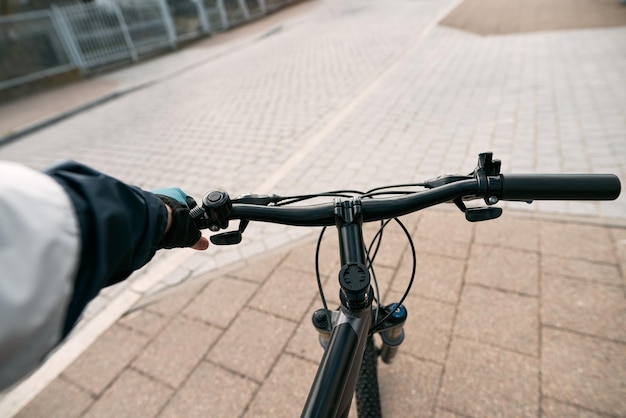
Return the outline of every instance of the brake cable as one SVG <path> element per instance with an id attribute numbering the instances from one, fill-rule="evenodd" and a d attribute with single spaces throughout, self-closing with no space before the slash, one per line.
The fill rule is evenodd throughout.
<path id="1" fill-rule="evenodd" d="M 406 227 L 398 218 L 393 218 L 403 230 L 408 240 L 411 249 L 413 262 L 411 276 L 408 284 L 402 297 L 396 304 L 398 307 L 402 305 L 409 293 L 414 281 L 416 270 L 416 266 L 417 260 L 415 247 L 412 239 Z M 378 321 L 370 331 L 370 334 L 374 333 L 380 325 L 382 325 L 393 313 L 393 311 L 388 312 L 382 320 Z"/>

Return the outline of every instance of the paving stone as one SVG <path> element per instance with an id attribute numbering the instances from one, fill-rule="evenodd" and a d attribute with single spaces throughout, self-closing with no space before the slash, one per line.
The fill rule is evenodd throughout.
<path id="1" fill-rule="evenodd" d="M 163 297 L 158 298 L 155 302 L 149 304 L 144 308 L 148 310 L 166 317 L 171 317 L 180 311 L 192 301 L 202 290 L 208 283 L 198 280 L 198 281 L 189 281 L 184 288 L 182 287 L 174 288 Z"/>
<path id="2" fill-rule="evenodd" d="M 108 330 L 64 371 L 62 375 L 69 380 L 94 394 L 99 395 L 127 367 L 148 343 L 148 337 L 118 325 L 114 325 Z"/>
<path id="3" fill-rule="evenodd" d="M 315 267 L 315 242 L 309 242 L 309 243 L 290 250 L 288 257 L 284 259 L 281 268 L 289 268 L 314 277 Z M 328 234 L 324 239 L 324 249 L 327 251 L 338 247 L 332 238 L 332 234 Z M 325 261 L 331 261 L 330 256 L 327 260 L 322 260 L 320 257 L 320 267 L 325 274 L 324 269 L 328 263 Z M 336 258 L 339 252 L 334 252 Z"/>
<path id="4" fill-rule="evenodd" d="M 551 398 L 605 414 L 619 415 L 625 410 L 626 394 L 626 389 L 622 383 L 626 370 L 626 345 L 543 327 L 542 339 L 541 367 L 542 373 L 542 393 Z"/>
<path id="5" fill-rule="evenodd" d="M 146 417 L 156 417 L 162 408 L 167 402 L 173 392 L 172 389 L 131 369 L 126 369 L 112 385 L 102 395 L 87 412 L 84 417 L 135 417 L 139 416 Z"/>
<path id="6" fill-rule="evenodd" d="M 216 328 L 200 322 L 187 319 L 183 317 L 175 317 L 157 337 L 148 344 L 131 366 L 174 388 L 178 388 L 197 365 L 222 332 Z"/>
<path id="7" fill-rule="evenodd" d="M 409 232 L 414 235 L 415 232 L 417 228 L 422 215 L 422 213 L 420 212 L 414 212 L 400 217 L 400 219 L 403 223 Z"/>
<path id="8" fill-rule="evenodd" d="M 121 325 L 123 325 L 150 338 L 154 336 L 161 331 L 168 321 L 168 318 L 159 315 L 145 309 L 139 309 L 123 316 L 118 322 Z"/>
<path id="9" fill-rule="evenodd" d="M 341 267 L 339 247 L 337 232 L 335 228 L 328 228 L 325 233 L 320 246 L 319 263 L 320 274 L 325 277 L 329 277 L 336 280 L 339 271 Z M 302 254 L 304 264 L 301 262 L 293 262 L 291 256 L 285 260 L 285 265 L 300 268 L 306 267 L 306 272 L 315 272 L 314 258 L 310 263 L 309 257 L 314 254 L 314 248 L 311 244 L 300 250 Z"/>
<path id="10" fill-rule="evenodd" d="M 438 388 L 443 372 L 443 366 L 426 361 L 419 360 L 405 354 L 401 351 L 390 366 L 379 361 L 378 369 L 381 403 L 383 415 L 394 417 L 406 416 L 423 417 L 431 416 L 436 402 Z"/>
<path id="11" fill-rule="evenodd" d="M 418 358 L 444 363 L 446 358 L 447 348 L 451 337 L 456 309 L 454 305 L 420 297 L 410 294 L 404 303 L 409 313 L 404 327 L 405 339 L 400 348 L 400 352 L 410 354 Z M 394 291 L 395 300 L 399 300 L 401 294 Z"/>
<path id="12" fill-rule="evenodd" d="M 544 396 L 541 404 L 542 408 L 541 411 L 543 417 L 550 418 L 570 417 L 589 418 L 599 418 L 606 417 L 606 415 L 592 412 L 578 407 L 554 400 Z"/>
<path id="13" fill-rule="evenodd" d="M 204 321 L 222 328 L 226 328 L 236 316 L 240 310 L 248 301 L 257 290 L 259 286 L 255 283 L 224 277 L 211 282 L 202 291 L 182 312 L 185 316 Z"/>
<path id="14" fill-rule="evenodd" d="M 438 418 L 455 418 L 462 417 L 463 415 L 452 413 L 452 412 L 440 409 L 437 409 L 435 413 L 435 417 Z"/>
<path id="15" fill-rule="evenodd" d="M 192 276 L 200 276 L 214 271 L 218 268 L 217 263 L 213 254 L 200 253 L 191 255 L 182 265 L 182 267 L 192 272 Z"/>
<path id="16" fill-rule="evenodd" d="M 284 353 L 279 358 L 272 371 L 256 394 L 244 417 L 292 417 L 297 416 L 301 413 L 307 398 L 317 370 L 316 364 Z"/>
<path id="17" fill-rule="evenodd" d="M 301 358 L 304 358 L 314 363 L 319 363 L 323 354 L 323 349 L 319 342 L 319 334 L 312 323 L 312 319 L 313 312 L 323 307 L 322 303 L 315 299 L 314 301 L 298 326 L 293 336 L 286 347 L 285 351 Z M 329 305 L 329 309 L 334 309 L 334 305 Z"/>
<path id="18" fill-rule="evenodd" d="M 568 258 L 542 255 L 541 260 L 541 274 L 548 277 L 553 276 L 564 276 L 584 279 L 606 284 L 617 285 L 621 284 L 621 276 L 618 265 L 612 264 L 598 263 L 572 258 Z"/>
<path id="19" fill-rule="evenodd" d="M 466 285 L 463 291 L 454 330 L 454 334 L 534 356 L 538 356 L 539 343 L 538 339 L 539 311 L 538 302 L 536 298 L 474 286 Z"/>
<path id="20" fill-rule="evenodd" d="M 626 322 L 626 300 L 622 287 L 614 287 L 555 276 L 542 278 L 541 317 L 543 323 L 549 325 L 609 339 L 626 342 L 626 330 L 623 326 Z"/>
<path id="21" fill-rule="evenodd" d="M 264 380 L 292 334 L 296 327 L 295 323 L 255 310 L 245 308 L 236 319 L 208 354 L 206 358 L 215 363 L 260 382 Z"/>
<path id="22" fill-rule="evenodd" d="M 461 212 L 452 210 L 427 210 L 422 213 L 416 231 L 416 237 L 419 239 L 429 239 L 456 242 L 469 243 L 473 236 L 474 232 L 474 224 L 467 222 Z"/>
<path id="23" fill-rule="evenodd" d="M 262 257 L 264 258 L 250 260 L 248 265 L 230 274 L 232 276 L 257 282 L 264 282 L 269 277 L 285 256 L 283 252 L 269 257 Z"/>
<path id="24" fill-rule="evenodd" d="M 460 211 L 429 210 L 422 213 L 418 224 L 417 229 L 413 235 L 415 248 L 420 252 L 464 259 L 468 256 L 468 248 L 467 244 L 472 239 L 474 226 L 468 222 Z"/>
<path id="25" fill-rule="evenodd" d="M 445 302 L 454 303 L 458 301 L 464 274 L 465 267 L 465 263 L 459 259 L 434 255 L 430 254 L 417 253 L 417 263 L 416 274 L 411 292 L 413 294 L 435 299 Z M 397 291 L 404 291 L 409 281 L 413 262 L 411 254 L 405 253 L 403 257 L 397 273 L 392 284 L 391 289 Z"/>
<path id="26" fill-rule="evenodd" d="M 39 417 L 64 418 L 80 417 L 85 411 L 94 401 L 93 395 L 61 377 L 54 380 L 25 407 L 14 416 L 17 418 Z"/>
<path id="27" fill-rule="evenodd" d="M 375 265 L 391 267 L 396 267 L 400 261 L 401 257 L 408 245 L 407 237 L 396 222 L 392 221 L 387 224 L 383 232 L 382 239 L 375 260 Z M 380 228 L 380 223 L 370 223 L 365 225 L 364 230 L 364 241 L 367 248 L 370 248 L 372 239 L 376 236 Z M 374 245 L 372 251 L 376 250 Z"/>
<path id="28" fill-rule="evenodd" d="M 268 248 L 264 244 L 262 241 L 251 241 L 246 242 L 246 244 L 238 246 L 238 250 L 242 256 L 243 259 L 249 259 L 263 254 L 267 252 Z"/>
<path id="29" fill-rule="evenodd" d="M 473 244 L 469 259 L 465 278 L 468 283 L 473 283 L 495 288 L 512 291 L 534 296 L 538 294 L 539 270 L 539 258 L 537 254 L 525 251 L 479 244 Z"/>
<path id="30" fill-rule="evenodd" d="M 506 247 L 530 251 L 539 251 L 539 221 L 531 219 L 525 219 L 509 215 L 505 213 L 498 219 L 476 224 L 475 235 L 475 243 L 488 244 L 500 247 Z"/>
<path id="31" fill-rule="evenodd" d="M 203 361 L 194 371 L 184 385 L 180 388 L 160 415 L 160 417 L 203 417 L 207 416 L 222 417 L 228 417 L 241 416 L 245 410 L 253 395 L 257 390 L 258 384 L 237 374 L 233 373 L 213 364 Z"/>
<path id="32" fill-rule="evenodd" d="M 456 258 L 463 260 L 469 256 L 470 247 L 468 243 L 457 241 L 452 241 L 447 239 L 423 238 L 423 239 L 418 236 L 415 236 L 414 243 L 415 249 L 421 253 L 438 255 Z"/>
<path id="33" fill-rule="evenodd" d="M 610 230 L 614 241 L 616 245 L 616 248 L 619 261 L 620 259 L 622 262 L 626 261 L 626 228 L 615 228 Z"/>
<path id="34" fill-rule="evenodd" d="M 164 286 L 168 287 L 173 286 L 179 284 L 190 277 L 193 271 L 181 266 L 174 271 L 166 276 L 161 282 Z"/>
<path id="35" fill-rule="evenodd" d="M 575 225 L 551 222 L 541 222 L 541 247 L 542 253 L 563 257 L 608 263 L 615 263 L 615 258 L 613 248 L 613 240 L 610 234 L 606 229 L 599 226 L 583 225 Z"/>
<path id="36" fill-rule="evenodd" d="M 299 235 L 296 231 L 304 231 L 304 229 L 290 228 L 285 227 L 282 231 L 271 234 L 267 234 L 262 240 L 265 247 L 270 250 L 281 249 L 288 247 L 290 243 L 297 241 L 304 237 Z"/>
<path id="37" fill-rule="evenodd" d="M 206 264 L 200 266 L 200 268 L 194 271 L 195 276 L 200 276 L 205 273 L 209 273 L 219 269 L 228 269 L 242 261 L 242 256 L 243 252 L 236 246 L 222 246 L 216 251 L 209 254 L 212 256 Z M 255 244 L 257 243 L 251 240 L 246 242 L 244 245 Z"/>
<path id="38" fill-rule="evenodd" d="M 439 396 L 438 407 L 467 416 L 537 416 L 539 411 L 539 366 L 537 358 L 516 353 L 480 343 L 458 338 L 453 338 Z"/>
<path id="39" fill-rule="evenodd" d="M 396 269 L 387 268 L 380 266 L 376 266 L 376 261 L 374 264 L 374 270 L 378 284 L 378 289 L 380 296 L 381 303 L 386 304 L 390 303 L 392 301 L 388 296 L 391 286 L 392 282 L 397 278 L 399 282 L 405 277 L 396 277 Z M 371 275 L 371 285 L 374 286 L 374 279 Z M 333 282 L 332 278 L 327 282 Z"/>
<path id="40" fill-rule="evenodd" d="M 263 285 L 256 293 L 252 300 L 250 301 L 249 306 L 280 316 L 286 319 L 299 321 L 307 310 L 312 299 L 316 294 L 318 290 L 314 276 L 305 274 L 301 271 L 286 267 L 281 265 Z"/>

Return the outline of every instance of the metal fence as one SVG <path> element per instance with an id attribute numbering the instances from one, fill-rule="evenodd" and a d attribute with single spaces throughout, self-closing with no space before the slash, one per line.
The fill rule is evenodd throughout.
<path id="1" fill-rule="evenodd" d="M 38 78 L 49 76 L 70 70 L 74 67 L 59 36 L 56 31 L 50 11 L 46 11 L 24 13 L 1 18 L 0 23 L 0 89 L 4 86 L 9 87 L 30 82 Z"/>
<path id="2" fill-rule="evenodd" d="M 250 20 L 258 18 L 296 0 L 106 0 L 93 3 L 81 3 L 39 11 L 5 16 L 0 16 L 0 91 L 69 70 L 77 69 L 86 74 L 104 66 L 137 60 L 156 51 L 175 48 L 181 42 L 225 30 Z"/>

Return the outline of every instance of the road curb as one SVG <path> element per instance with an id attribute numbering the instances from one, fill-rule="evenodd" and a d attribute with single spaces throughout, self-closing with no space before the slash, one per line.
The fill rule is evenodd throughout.
<path id="1" fill-rule="evenodd" d="M 112 100 L 127 94 L 151 86 L 159 81 L 155 80 L 137 86 L 107 94 L 84 104 L 78 106 L 66 111 L 61 112 L 49 117 L 37 121 L 14 131 L 7 135 L 0 137 L 0 146 L 10 143 L 24 136 L 35 132 L 39 130 L 55 124 L 82 112 L 101 105 Z"/>

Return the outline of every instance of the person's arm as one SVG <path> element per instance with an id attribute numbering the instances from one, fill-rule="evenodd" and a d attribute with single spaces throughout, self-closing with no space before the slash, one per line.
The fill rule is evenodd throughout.
<path id="1" fill-rule="evenodd" d="M 70 332 L 87 304 L 104 287 L 121 281 L 148 262 L 159 248 L 190 245 L 188 229 L 200 236 L 192 222 L 180 227 L 186 211 L 179 207 L 172 209 L 154 194 L 126 184 L 79 163 L 67 162 L 49 169 L 45 174 L 13 163 L 0 162 L 0 390 L 34 369 L 57 344 Z M 200 238 L 194 248 L 206 249 L 206 238 Z M 170 240 L 186 235 L 185 245 Z"/>
<path id="2" fill-rule="evenodd" d="M 75 278 L 72 295 L 63 329 L 63 336 L 67 335 L 81 314 L 86 304 L 94 298 L 102 288 L 116 283 L 128 277 L 132 272 L 146 264 L 154 255 L 164 234 L 167 223 L 167 209 L 161 200 L 151 193 L 126 184 L 81 164 L 69 161 L 50 168 L 45 172 L 60 185 L 71 200 L 80 232 L 80 250 L 78 267 Z"/>

